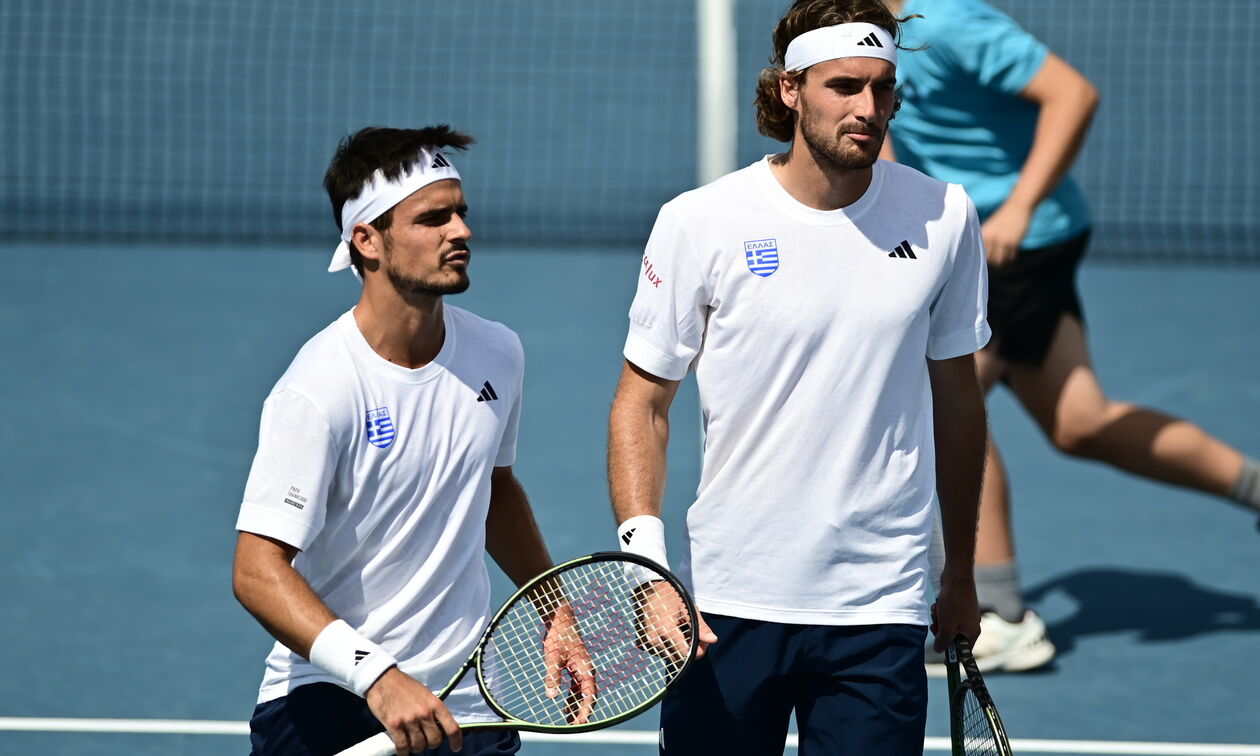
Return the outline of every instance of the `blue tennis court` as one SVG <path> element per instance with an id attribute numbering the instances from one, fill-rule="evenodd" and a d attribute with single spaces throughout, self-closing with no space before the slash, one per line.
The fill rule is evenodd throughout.
<path id="1" fill-rule="evenodd" d="M 0 347 L 8 359 L 0 377 L 0 447 L 5 451 L 0 559 L 7 672 L 0 681 L 0 754 L 214 754 L 247 752 L 241 728 L 251 709 L 269 638 L 232 598 L 229 581 L 234 519 L 254 447 L 259 404 L 301 342 L 353 303 L 358 287 L 352 276 L 323 274 L 327 250 L 317 245 L 257 249 L 226 246 L 10 244 L 0 248 L 7 272 L 0 278 Z M 1006 452 L 1016 496 L 1016 532 L 1033 604 L 1045 617 L 1061 655 L 1048 671 L 990 681 L 1020 753 L 1260 754 L 1260 535 L 1252 518 L 1210 499 L 1058 457 L 1005 395 L 992 401 L 992 422 Z M 553 555 L 558 558 L 613 547 L 603 468 L 606 424 L 639 257 L 635 247 L 554 248 L 474 244 L 473 287 L 455 302 L 516 328 L 527 350 L 526 402 L 517 472 L 530 493 Z M 1260 449 L 1260 354 L 1252 331 L 1260 316 L 1260 269 L 1092 263 L 1084 268 L 1082 285 L 1100 375 L 1112 395 L 1179 413 L 1252 454 Z M 680 518 L 698 476 L 699 439 L 694 387 L 688 382 L 675 408 L 667 519 Z M 646 716 L 596 740 L 527 743 L 526 754 L 652 754 L 654 717 Z M 943 681 L 934 690 L 929 747 L 944 748 Z M 1233 750 L 1140 743 L 1251 744 Z M 506 596 L 507 582 L 496 574 L 498 596 Z"/>
<path id="2" fill-rule="evenodd" d="M 245 729 L 271 640 L 230 594 L 233 525 L 254 450 L 261 403 L 302 342 L 355 303 L 357 280 L 323 272 L 336 239 L 319 180 L 339 137 L 368 124 L 410 127 L 445 122 L 478 138 L 460 167 L 473 209 L 473 287 L 454 302 L 515 328 L 526 346 L 526 395 L 517 468 L 555 559 L 615 547 L 604 472 L 607 418 L 644 242 L 660 204 L 712 174 L 708 146 L 724 144 L 728 170 L 781 147 L 757 133 L 750 101 L 784 0 L 465 0 L 461 2 L 276 0 L 270 2 L 9 0 L 0 9 L 0 239 L 0 453 L 0 649 L 0 754 L 246 754 Z M 1260 4 L 1252 0 L 991 0 L 1097 83 L 1104 97 L 1075 170 L 1098 221 L 1081 282 L 1097 370 L 1110 395 L 1181 415 L 1252 456 L 1260 456 L 1260 204 L 1259 79 L 1251 62 L 1260 43 Z M 995 392 L 990 417 L 1012 477 L 1016 534 L 1025 586 L 1061 654 L 1047 670 L 990 680 L 1018 753 L 1260 756 L 1260 536 L 1254 518 L 1214 500 L 1057 455 L 1007 394 Z M 695 384 L 687 380 L 674 406 L 666 522 L 681 520 L 699 476 L 700 436 Z M 655 754 L 654 714 L 609 731 L 563 740 L 529 739 L 526 755 Z M 933 685 L 927 752 L 948 752 L 943 681 Z M 508 582 L 494 570 L 497 598 L 507 597 Z"/>

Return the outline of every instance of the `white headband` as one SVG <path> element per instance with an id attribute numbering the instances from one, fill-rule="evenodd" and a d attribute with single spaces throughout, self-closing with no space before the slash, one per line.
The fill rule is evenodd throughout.
<path id="1" fill-rule="evenodd" d="M 436 148 L 425 148 L 415 164 L 396 179 L 387 179 L 379 169 L 375 172 L 371 180 L 357 197 L 346 202 L 343 206 L 341 214 L 342 225 L 341 242 L 337 247 L 328 269 L 329 273 L 339 271 L 351 266 L 350 245 L 354 226 L 359 223 L 371 222 L 418 190 L 434 182 L 446 179 L 460 180 L 460 176 L 448 158 Z"/>
<path id="2" fill-rule="evenodd" d="M 895 67 L 897 63 L 897 49 L 890 33 L 881 27 L 867 23 L 849 23 L 818 28 L 802 34 L 791 41 L 785 55 L 785 71 L 802 71 L 818 63 L 835 59 L 857 57 L 868 57 L 886 60 Z"/>

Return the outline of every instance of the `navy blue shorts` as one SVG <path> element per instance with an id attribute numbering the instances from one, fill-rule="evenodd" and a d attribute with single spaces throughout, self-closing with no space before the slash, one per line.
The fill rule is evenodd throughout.
<path id="1" fill-rule="evenodd" d="M 923 658 L 927 628 L 911 625 L 844 626 L 794 625 L 704 614 L 719 639 L 666 696 L 661 709 L 661 755 L 721 754 L 725 756 L 762 756 L 782 753 L 792 711 L 796 712 L 801 756 L 903 756 L 923 754 L 928 689 Z"/>
<path id="2" fill-rule="evenodd" d="M 372 714 L 365 700 L 352 692 L 330 683 L 313 683 L 295 688 L 287 696 L 257 705 L 250 723 L 251 756 L 332 756 L 384 730 L 383 725 Z M 459 752 L 459 756 L 504 756 L 517 753 L 520 747 L 520 737 L 513 731 L 491 730 L 464 731 L 463 749 Z M 439 748 L 423 751 L 424 756 L 455 756 L 445 741 Z"/>

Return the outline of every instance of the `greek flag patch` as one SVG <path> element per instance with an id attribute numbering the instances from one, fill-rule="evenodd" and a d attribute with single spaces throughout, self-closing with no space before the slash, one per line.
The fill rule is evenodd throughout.
<path id="1" fill-rule="evenodd" d="M 396 433 L 387 406 L 366 411 L 366 425 L 367 439 L 372 445 L 382 449 L 388 448 L 394 440 Z"/>
<path id="2" fill-rule="evenodd" d="M 751 272 L 760 277 L 768 277 L 776 271 L 779 265 L 779 257 L 776 239 L 762 239 L 761 240 L 745 241 L 744 246 L 747 266 Z"/>

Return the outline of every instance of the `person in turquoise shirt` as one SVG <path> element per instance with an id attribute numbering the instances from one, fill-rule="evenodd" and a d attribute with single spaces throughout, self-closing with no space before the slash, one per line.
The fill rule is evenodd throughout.
<path id="1" fill-rule="evenodd" d="M 903 53 L 897 76 L 904 103 L 890 127 L 883 154 L 939 179 L 963 185 L 979 212 L 989 268 L 989 321 L 994 338 L 977 356 L 978 373 L 986 393 L 1000 380 L 1009 387 L 1056 448 L 1071 455 L 1101 461 L 1137 475 L 1222 496 L 1260 512 L 1260 465 L 1192 424 L 1152 410 L 1108 399 L 1092 368 L 1075 274 L 1087 247 L 1092 221 L 1084 194 L 1068 173 L 1082 146 L 1100 98 L 1096 86 L 1007 15 L 980 0 L 886 0 L 893 12 L 914 17 L 903 24 Z M 984 612 L 975 651 L 982 670 L 1022 671 L 1047 664 L 1056 653 L 1042 620 L 1023 604 L 1011 531 L 1009 481 L 997 448 L 990 437 L 977 543 L 976 585 Z M 943 666 L 930 664 L 932 674 Z"/>

